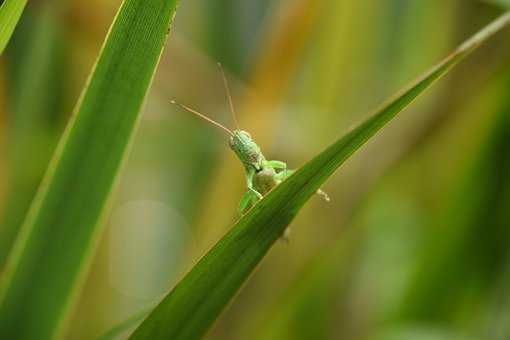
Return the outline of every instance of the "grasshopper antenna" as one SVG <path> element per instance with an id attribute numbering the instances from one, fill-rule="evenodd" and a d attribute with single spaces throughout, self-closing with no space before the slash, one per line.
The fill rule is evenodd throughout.
<path id="1" fill-rule="evenodd" d="M 230 135 L 234 135 L 232 131 L 221 124 L 217 122 L 203 114 L 185 105 L 179 103 L 174 100 L 171 100 L 171 103 L 176 105 L 187 111 L 192 113 L 205 120 L 222 129 L 229 133 Z"/>
<path id="2" fill-rule="evenodd" d="M 237 120 L 235 111 L 231 94 L 227 79 L 223 68 L 221 63 L 219 61 L 217 64 L 220 70 L 222 77 L 225 90 L 228 100 L 233 120 L 237 129 L 239 130 L 239 125 Z"/>

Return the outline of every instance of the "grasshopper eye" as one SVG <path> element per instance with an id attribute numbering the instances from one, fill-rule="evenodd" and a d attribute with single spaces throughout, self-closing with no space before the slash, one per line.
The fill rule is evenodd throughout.
<path id="1" fill-rule="evenodd" d="M 229 146 L 232 148 L 233 147 L 235 143 L 234 144 L 234 139 L 235 138 L 231 137 L 229 139 Z"/>

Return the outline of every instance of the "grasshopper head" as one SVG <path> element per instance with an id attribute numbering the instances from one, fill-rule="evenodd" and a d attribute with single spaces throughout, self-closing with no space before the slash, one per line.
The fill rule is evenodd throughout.
<path id="1" fill-rule="evenodd" d="M 234 130 L 232 136 L 230 137 L 229 144 L 231 148 L 236 154 L 243 164 L 247 167 L 253 167 L 257 171 L 262 170 L 262 165 L 264 158 L 259 147 L 253 140 L 251 136 L 248 132 L 241 130 Z"/>

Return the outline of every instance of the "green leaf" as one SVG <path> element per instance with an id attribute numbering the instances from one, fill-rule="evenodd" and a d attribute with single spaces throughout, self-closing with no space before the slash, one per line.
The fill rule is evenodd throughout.
<path id="1" fill-rule="evenodd" d="M 0 339 L 52 339 L 62 335 L 71 310 L 77 298 L 101 231 L 101 219 L 125 156 L 167 35 L 167 31 L 175 11 L 176 0 L 125 0 L 114 21 L 95 67 L 69 124 L 56 150 L 43 181 L 16 241 L 0 284 Z"/>
<path id="2" fill-rule="evenodd" d="M 389 101 L 373 115 L 302 167 L 292 176 L 272 191 L 247 214 L 241 218 L 227 234 L 207 253 L 161 302 L 135 332 L 130 339 L 198 339 L 204 334 L 277 239 L 281 236 L 283 232 L 304 204 L 344 161 L 373 136 L 387 123 L 435 81 L 448 72 L 451 68 L 493 34 L 510 22 L 510 12 L 496 20 L 463 44 L 453 53 L 418 79 Z"/>
<path id="3" fill-rule="evenodd" d="M 249 318 L 256 321 L 246 329 L 250 334 L 245 339 L 256 340 L 294 340 L 327 339 L 332 325 L 338 322 L 338 311 L 346 296 L 347 288 L 350 276 L 359 262 L 360 242 L 359 229 L 347 228 L 348 232 L 342 233 L 342 237 L 329 248 L 319 252 L 294 280 L 292 286 L 284 292 L 274 305 L 264 309 L 260 316 L 253 315 Z"/>
<path id="4" fill-rule="evenodd" d="M 506 9 L 510 8 L 510 0 L 486 0 L 486 2 L 494 4 Z"/>
<path id="5" fill-rule="evenodd" d="M 2 54 L 20 18 L 24 8 L 28 0 L 7 0 L 0 6 L 0 55 Z"/>
<path id="6" fill-rule="evenodd" d="M 10 173 L 6 204 L 0 218 L 0 228 L 2 236 L 0 240 L 0 266 L 3 267 L 49 162 L 60 132 L 54 127 L 49 127 L 57 115 L 62 112 L 63 98 L 62 93 L 66 86 L 62 64 L 65 59 L 62 46 L 64 45 L 58 33 L 61 29 L 59 17 L 54 14 L 58 5 L 53 1 L 47 1 L 37 6 L 36 10 L 28 7 L 22 21 L 23 29 L 13 35 L 10 47 L 6 52 L 7 83 L 9 88 L 8 119 L 10 123 L 8 129 L 9 148 L 5 152 L 10 156 L 7 161 Z M 38 155 L 27 159 L 27 154 Z"/>
<path id="7" fill-rule="evenodd" d="M 124 338 L 134 330 L 142 321 L 149 313 L 152 309 L 146 309 L 139 312 L 133 315 L 110 329 L 97 339 L 100 340 L 112 340 L 121 338 L 123 336 Z"/>
<path id="8" fill-rule="evenodd" d="M 469 297 L 473 292 L 473 286 L 465 283 L 476 277 L 476 291 L 485 292 L 491 291 L 508 266 L 506 262 L 510 232 L 508 225 L 510 218 L 509 204 L 510 200 L 510 152 L 510 99 L 507 94 L 510 83 L 510 69 L 507 68 L 497 86 L 480 89 L 479 93 L 492 96 L 493 108 L 484 103 L 484 119 L 489 123 L 479 123 L 476 127 L 477 134 L 475 148 L 462 145 L 469 155 L 462 168 L 455 170 L 455 179 L 451 187 L 443 186 L 442 190 L 448 198 L 442 205 L 436 221 L 430 223 L 438 226 L 424 244 L 423 249 L 418 258 L 415 270 L 410 277 L 407 288 L 402 290 L 402 300 L 393 317 L 398 320 L 423 320 L 430 321 L 453 318 L 459 305 L 470 310 L 469 303 L 477 304 L 476 300 L 469 302 Z"/>

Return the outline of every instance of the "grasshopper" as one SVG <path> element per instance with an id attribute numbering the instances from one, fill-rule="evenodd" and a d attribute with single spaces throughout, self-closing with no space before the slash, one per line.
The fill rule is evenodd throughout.
<path id="1" fill-rule="evenodd" d="M 230 147 L 244 166 L 246 174 L 246 182 L 247 190 L 241 199 L 238 208 L 239 214 L 243 215 L 260 200 L 272 189 L 290 176 L 295 171 L 287 169 L 287 163 L 277 160 L 267 160 L 263 154 L 260 148 L 255 142 L 249 133 L 238 128 L 238 124 L 234 107 L 227 80 L 221 64 L 218 63 L 221 73 L 226 94 L 230 108 L 231 114 L 237 128 L 232 130 L 215 121 L 203 114 L 185 105 L 173 101 L 170 101 L 185 110 L 192 113 L 227 132 L 230 135 L 229 142 Z M 327 194 L 319 189 L 317 192 L 324 200 L 329 202 L 330 200 Z M 288 230 L 286 230 L 283 238 L 288 239 Z"/>

